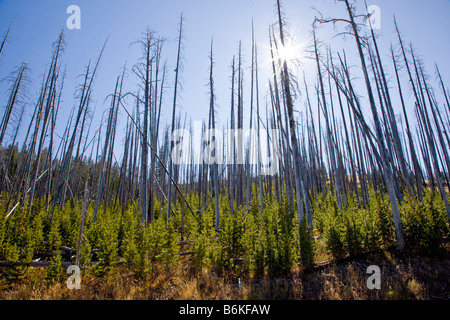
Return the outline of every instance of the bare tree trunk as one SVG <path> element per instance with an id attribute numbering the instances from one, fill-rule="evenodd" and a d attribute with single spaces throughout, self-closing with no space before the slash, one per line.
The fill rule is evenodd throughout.
<path id="1" fill-rule="evenodd" d="M 10 120 L 11 115 L 22 84 L 25 74 L 26 70 L 28 70 L 28 66 L 26 64 L 22 64 L 20 68 L 18 69 L 17 76 L 12 87 L 11 91 L 4 115 L 3 116 L 0 126 L 0 146 L 2 145 L 6 132 L 7 127 Z"/>
<path id="2" fill-rule="evenodd" d="M 219 232 L 220 215 L 219 210 L 219 200 L 218 177 L 218 163 L 217 165 L 218 157 L 218 151 L 217 138 L 215 128 L 215 113 L 214 109 L 215 101 L 214 87 L 213 70 L 214 61 L 213 60 L 213 41 L 211 41 L 210 62 L 209 87 L 210 85 L 210 116 L 211 120 L 209 129 L 212 129 L 215 141 L 214 155 L 210 155 L 215 159 L 212 166 L 213 189 L 215 201 L 215 228 L 216 232 Z"/>
<path id="3" fill-rule="evenodd" d="M 414 175 L 416 183 L 417 193 L 418 191 L 419 200 L 422 201 L 423 197 L 422 182 L 423 184 L 422 178 L 422 172 L 418 160 L 411 131 L 407 113 L 405 103 L 402 92 L 401 86 L 396 60 L 394 54 L 393 48 L 391 46 L 391 54 L 395 71 L 398 89 L 399 91 L 399 95 L 401 102 L 403 114 L 405 120 L 406 128 L 406 132 L 408 137 L 409 147 L 411 158 L 413 163 Z"/>
<path id="4" fill-rule="evenodd" d="M 313 30 L 314 44 L 314 49 L 317 69 L 322 100 L 323 111 L 326 122 L 327 138 L 330 155 L 331 168 L 334 179 L 337 200 L 340 211 L 343 209 L 342 204 L 341 194 L 339 180 L 336 165 L 336 160 L 335 149 L 330 126 L 326 99 L 324 87 L 320 65 L 316 36 L 315 25 Z"/>
<path id="5" fill-rule="evenodd" d="M 13 24 L 13 20 L 10 24 L 10 25 L 5 36 L 4 37 L 0 46 L 0 56 L 1 54 L 2 53 L 6 43 L 12 27 Z"/>
<path id="6" fill-rule="evenodd" d="M 261 169 L 261 148 L 260 121 L 261 123 L 260 114 L 259 96 L 258 73 L 258 62 L 257 58 L 258 56 L 256 44 L 255 45 L 255 78 L 256 94 L 257 116 L 257 171 L 257 175 L 259 182 L 260 214 L 263 218 L 263 212 L 264 208 L 263 201 L 263 179 Z M 270 160 L 270 146 L 268 142 L 269 158 Z M 271 192 L 271 185 L 269 189 Z M 268 133 L 268 127 L 267 130 Z"/>
<path id="7" fill-rule="evenodd" d="M 77 243 L 76 252 L 76 258 L 75 265 L 79 266 L 80 260 L 81 248 L 83 240 L 83 235 L 85 222 L 87 211 L 89 204 L 89 195 L 90 191 L 88 185 L 89 187 L 89 175 L 88 173 L 85 183 L 84 194 L 82 210 L 81 214 L 80 225 Z"/>
<path id="8" fill-rule="evenodd" d="M 231 113 L 230 128 L 232 133 L 229 137 L 231 141 L 228 141 L 228 151 L 232 153 L 228 155 L 232 158 L 229 161 L 228 172 L 229 183 L 230 185 L 229 191 L 230 211 L 231 217 L 235 216 L 234 215 L 234 201 L 236 190 L 236 160 L 235 137 L 235 114 L 234 107 L 235 103 L 234 99 L 235 93 L 235 58 L 233 55 L 232 68 L 231 93 Z"/>
<path id="9" fill-rule="evenodd" d="M 180 21 L 179 29 L 178 46 L 177 60 L 175 72 L 176 73 L 175 77 L 174 92 L 173 104 L 172 117 L 171 133 L 173 132 L 175 125 L 175 115 L 176 111 L 177 97 L 179 77 L 179 73 L 181 66 L 181 50 L 182 44 L 183 22 L 183 16 L 181 16 Z M 170 140 L 169 161 L 169 167 L 168 165 L 169 173 L 169 177 L 168 202 L 167 219 L 167 223 L 171 222 L 170 221 L 171 207 L 171 197 L 172 181 L 173 170 L 171 152 L 173 148 L 173 142 L 171 138 Z"/>
<path id="10" fill-rule="evenodd" d="M 303 219 L 303 202 L 299 193 L 303 190 L 304 201 L 309 228 L 313 228 L 308 196 L 302 178 L 301 167 L 302 167 L 298 143 L 295 128 L 295 122 L 293 114 L 293 102 L 291 92 L 290 76 L 286 60 L 284 60 L 282 73 L 283 75 L 283 86 L 289 120 L 289 124 L 291 143 L 293 150 L 294 171 L 297 203 L 298 216 L 299 225 L 301 226 Z M 284 48 L 285 45 L 283 27 L 283 23 L 281 17 L 281 12 L 280 1 L 277 0 L 278 18 L 281 44 Z"/>

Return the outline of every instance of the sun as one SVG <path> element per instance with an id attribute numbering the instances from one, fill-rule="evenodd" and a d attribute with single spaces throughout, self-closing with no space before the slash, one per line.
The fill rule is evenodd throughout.
<path id="1" fill-rule="evenodd" d="M 299 59 L 300 51 L 298 46 L 296 46 L 289 42 L 286 42 L 284 46 L 280 45 L 278 48 L 277 52 L 279 57 L 282 61 L 287 61 L 287 62 Z"/>

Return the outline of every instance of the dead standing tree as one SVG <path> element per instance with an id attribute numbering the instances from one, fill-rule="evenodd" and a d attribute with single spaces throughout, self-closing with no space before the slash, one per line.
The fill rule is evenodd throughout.
<path id="1" fill-rule="evenodd" d="M 212 161 L 212 170 L 213 190 L 215 201 L 215 228 L 216 232 L 219 232 L 220 215 L 219 212 L 219 205 L 218 170 L 219 153 L 218 152 L 218 139 L 216 130 L 215 111 L 215 99 L 214 86 L 213 69 L 214 65 L 213 52 L 213 40 L 211 40 L 210 61 L 209 85 L 210 89 L 210 106 L 209 110 L 210 118 L 210 124 L 209 131 L 210 143 L 214 145 L 213 154 L 210 154 Z M 210 142 L 213 135 L 214 137 L 214 142 Z"/>
<path id="2" fill-rule="evenodd" d="M 13 23 L 13 20 L 10 24 L 10 25 L 0 45 L 0 55 L 1 55 L 7 42 L 9 35 L 10 34 Z"/>
<path id="3" fill-rule="evenodd" d="M 370 106 L 374 122 L 378 148 L 382 167 L 382 172 L 386 185 L 391 205 L 397 239 L 397 249 L 402 250 L 405 248 L 405 244 L 402 224 L 399 211 L 393 176 L 392 168 L 389 161 L 385 138 L 379 117 L 369 76 L 362 43 L 362 38 L 359 34 L 358 26 L 355 19 L 362 17 L 367 18 L 367 15 L 355 15 L 356 8 L 354 5 L 350 4 L 348 0 L 337 0 L 340 2 L 344 3 L 346 7 L 349 19 L 315 19 L 320 23 L 328 23 L 345 22 L 351 27 L 351 34 L 355 39 L 356 44 L 361 64 L 361 68 L 363 73 Z"/>
<path id="4" fill-rule="evenodd" d="M 441 195 L 445 204 L 448 219 L 450 220 L 450 206 L 441 180 L 437 152 L 435 147 L 433 130 L 430 123 L 427 108 L 427 104 L 422 86 L 422 81 L 425 82 L 423 77 L 420 76 L 418 65 L 414 55 L 414 51 L 411 44 L 411 52 L 414 69 L 416 73 L 416 81 L 414 81 L 406 53 L 406 50 L 396 21 L 394 17 L 394 23 L 398 38 L 404 63 L 408 76 L 411 88 L 412 88 L 415 100 L 415 106 L 417 113 L 417 117 L 419 125 L 419 135 L 422 139 L 422 143 L 420 147 L 424 156 L 424 160 L 431 182 L 432 189 L 434 190 L 434 181 L 433 170 L 434 170 Z M 431 109 L 433 110 L 433 104 L 430 98 L 429 100 Z M 442 141 L 439 128 L 437 128 L 438 133 L 441 140 Z M 431 157 L 432 165 L 428 164 Z M 424 89 L 428 92 L 427 88 Z"/>
<path id="5" fill-rule="evenodd" d="M 150 172 L 150 186 L 149 183 L 149 172 L 148 168 L 149 158 L 149 145 L 157 148 L 157 135 L 159 127 L 159 118 L 161 103 L 158 111 L 158 78 L 160 65 L 162 45 L 164 40 L 156 37 L 155 32 L 147 29 L 142 39 L 136 42 L 141 45 L 143 56 L 142 61 L 135 65 L 133 69 L 140 81 L 139 90 L 143 90 L 143 97 L 136 96 L 138 106 L 141 102 L 144 108 L 143 119 L 143 133 L 141 139 L 141 166 L 140 195 L 140 201 L 142 213 L 142 221 L 147 226 L 148 217 L 150 212 L 150 221 L 154 220 L 153 182 L 154 166 L 155 163 L 153 153 L 151 157 L 152 161 Z M 141 116 L 138 110 L 138 116 Z"/>
<path id="6" fill-rule="evenodd" d="M 41 155 L 46 135 L 47 137 L 47 127 L 49 123 L 50 116 L 52 111 L 55 106 L 55 100 L 57 92 L 57 83 L 59 75 L 59 60 L 60 54 L 63 48 L 63 33 L 61 32 L 52 60 L 52 64 L 48 74 L 48 78 L 50 81 L 46 89 L 47 93 L 47 97 L 45 101 L 45 107 L 44 104 L 44 99 L 42 102 L 42 106 L 44 109 L 43 121 L 39 143 L 37 151 L 36 162 L 34 173 L 33 177 L 31 181 L 32 185 L 30 195 L 30 214 L 32 209 L 32 204 L 36 186 L 36 181 L 38 177 Z"/>
<path id="7" fill-rule="evenodd" d="M 303 224 L 303 201 L 304 201 L 309 228 L 313 228 L 311 212 L 308 195 L 305 184 L 303 180 L 304 175 L 303 169 L 303 165 L 300 154 L 298 141 L 295 129 L 293 98 L 291 92 L 290 72 L 289 71 L 286 59 L 284 59 L 281 63 L 282 84 L 289 122 L 289 128 L 294 168 L 295 187 L 297 203 L 299 225 Z M 281 8 L 279 0 L 277 0 L 277 4 L 278 20 L 280 41 L 282 47 L 285 47 L 285 37 L 283 28 L 284 24 L 282 18 Z M 303 194 L 303 199 L 299 196 L 301 191 Z"/>
<path id="8" fill-rule="evenodd" d="M 183 41 L 182 43 L 183 35 L 183 15 L 181 15 L 180 20 L 179 27 L 178 42 L 177 59 L 175 71 L 175 78 L 174 91 L 173 102 L 172 119 L 170 135 L 174 131 L 175 127 L 176 106 L 177 106 L 178 91 L 180 84 L 179 80 L 180 72 L 182 69 L 182 53 Z M 170 139 L 169 162 L 168 168 L 169 174 L 169 180 L 168 182 L 169 186 L 168 190 L 168 194 L 167 223 L 171 222 L 170 221 L 171 209 L 172 184 L 173 171 L 172 158 L 171 154 L 174 145 L 172 139 Z"/>
<path id="9" fill-rule="evenodd" d="M 89 104 L 89 97 L 90 97 L 94 79 L 107 42 L 105 41 L 96 63 L 93 71 L 90 74 L 90 68 L 88 65 L 85 75 L 85 80 L 82 88 L 76 117 L 70 140 L 64 155 L 63 163 L 58 178 L 55 196 L 53 200 L 53 204 L 51 216 L 53 217 L 54 210 L 58 201 L 62 207 L 66 199 L 65 198 L 66 188 L 68 184 L 69 173 L 78 130 L 81 119 Z"/>
<path id="10" fill-rule="evenodd" d="M 12 181 L 9 179 L 10 171 L 10 165 L 13 157 L 15 144 L 18 137 L 20 127 L 26 107 L 24 100 L 28 86 L 28 73 L 29 69 L 27 63 L 22 63 L 13 73 L 10 78 L 11 84 L 10 94 L 4 112 L 0 125 L 0 148 L 2 145 L 4 139 L 8 132 L 7 128 L 10 123 L 15 126 L 15 131 L 8 156 L 5 158 L 3 151 L 0 151 L 0 160 L 1 166 L 0 170 L 3 174 L 0 180 L 0 192 L 4 190 L 5 182 L 10 186 Z M 15 189 L 9 187 L 6 189 L 10 192 Z"/>
<path id="11" fill-rule="evenodd" d="M 3 143 L 3 141 L 6 134 L 8 125 L 10 121 L 13 111 L 19 96 L 20 91 L 22 90 L 22 86 L 27 73 L 28 67 L 26 63 L 23 63 L 18 69 L 16 73 L 15 79 L 11 88 L 10 92 L 11 92 L 1 121 L 0 128 L 0 147 Z"/>
<path id="12" fill-rule="evenodd" d="M 320 64 L 320 60 L 318 48 L 318 42 L 316 36 L 315 24 L 313 26 L 314 51 L 319 81 L 319 87 L 321 95 L 322 101 L 322 109 L 326 122 L 326 128 L 328 147 L 330 155 L 331 168 L 332 172 L 331 172 L 334 177 L 336 195 L 339 208 L 341 210 L 343 209 L 342 204 L 341 194 L 341 190 L 338 175 L 336 159 L 336 153 L 335 144 L 331 130 L 329 118 L 327 105 L 327 101 L 325 95 L 324 84 Z"/>

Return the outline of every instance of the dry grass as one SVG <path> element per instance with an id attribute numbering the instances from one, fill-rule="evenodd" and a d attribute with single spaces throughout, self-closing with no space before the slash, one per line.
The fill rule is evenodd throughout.
<path id="1" fill-rule="evenodd" d="M 183 269 L 181 265 L 167 273 L 143 279 L 137 278 L 124 268 L 119 268 L 107 275 L 100 278 L 88 273 L 82 274 L 81 290 L 69 290 L 64 282 L 47 283 L 45 279 L 45 268 L 30 268 L 20 280 L 13 284 L 7 286 L 4 279 L 0 280 L 0 285 L 3 284 L 3 288 L 0 292 L 0 299 L 53 300 L 139 300 L 143 299 L 158 300 L 197 300 L 212 299 L 217 300 L 240 299 L 239 291 L 231 284 L 226 282 L 221 278 L 205 270 L 200 271 L 194 274 Z"/>
<path id="2" fill-rule="evenodd" d="M 388 251 L 381 255 L 369 257 L 363 261 L 356 261 L 325 267 L 319 272 L 313 272 L 303 277 L 302 282 L 303 287 L 302 298 L 307 299 L 330 299 L 345 300 L 354 299 L 358 300 L 375 299 L 389 300 L 430 299 L 449 299 L 450 285 L 448 278 L 450 267 L 450 259 L 439 260 L 422 257 L 395 257 Z M 366 270 L 369 265 L 378 265 L 381 269 L 381 290 L 369 290 L 366 285 L 367 277 Z"/>
<path id="3" fill-rule="evenodd" d="M 0 279 L 0 299 L 53 300 L 71 300 L 75 299 L 88 300 L 139 300 L 143 299 L 160 300 L 240 300 L 245 299 L 260 300 L 292 299 L 325 300 L 408 299 L 449 299 L 449 278 L 450 262 L 448 258 L 439 260 L 423 257 L 401 255 L 391 252 L 385 252 L 367 257 L 363 260 L 357 260 L 324 266 L 310 270 L 296 270 L 289 276 L 284 278 L 242 279 L 240 289 L 235 278 L 231 277 L 227 280 L 206 269 L 198 270 L 186 269 L 184 263 L 165 272 L 142 279 L 136 278 L 123 268 L 119 268 L 100 278 L 88 273 L 83 273 L 81 290 L 69 290 L 64 281 L 50 284 L 45 281 L 45 270 L 41 268 L 30 268 L 22 278 L 13 284 L 7 285 L 4 277 Z M 381 290 L 369 290 L 366 285 L 367 278 L 366 269 L 371 264 L 380 266 L 382 273 Z"/>

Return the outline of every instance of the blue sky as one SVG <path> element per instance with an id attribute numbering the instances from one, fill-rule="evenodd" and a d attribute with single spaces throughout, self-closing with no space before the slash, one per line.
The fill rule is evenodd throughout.
<path id="1" fill-rule="evenodd" d="M 208 87 L 209 50 L 211 38 L 214 37 L 215 79 L 219 126 L 224 125 L 229 117 L 230 97 L 230 67 L 233 55 L 237 54 L 238 42 L 242 41 L 247 72 L 244 103 L 247 111 L 250 93 L 249 70 L 251 55 L 251 24 L 253 18 L 259 53 L 261 104 L 265 105 L 266 86 L 270 70 L 268 44 L 268 25 L 276 21 L 275 0 L 172 0 L 166 1 L 124 0 L 53 0 L 0 0 L 0 36 L 5 33 L 10 23 L 14 19 L 11 35 L 4 52 L 0 57 L 0 78 L 5 78 L 22 62 L 27 61 L 31 69 L 30 105 L 27 110 L 31 115 L 43 73 L 50 60 L 52 44 L 64 28 L 66 45 L 62 61 L 66 68 L 67 76 L 58 126 L 59 131 L 64 130 L 69 112 L 76 103 L 74 96 L 76 87 L 82 81 L 79 77 L 90 60 L 95 60 L 105 40 L 109 38 L 94 86 L 92 107 L 97 106 L 93 126 L 98 126 L 101 114 L 110 104 L 104 100 L 113 90 L 116 79 L 125 63 L 129 69 L 137 62 L 140 56 L 139 46 L 131 45 L 148 26 L 167 39 L 164 52 L 169 68 L 168 80 L 170 85 L 165 97 L 166 102 L 163 109 L 163 121 L 168 123 L 171 112 L 173 73 L 176 55 L 177 24 L 182 11 L 185 18 L 185 39 L 183 87 L 179 104 L 182 114 L 186 113 L 193 121 L 206 119 L 209 106 Z M 388 50 L 391 42 L 397 44 L 392 18 L 394 14 L 406 40 L 413 42 L 418 54 L 425 60 L 428 71 L 434 81 L 434 61 L 438 64 L 444 79 L 450 80 L 449 40 L 450 22 L 450 0 L 423 1 L 419 0 L 368 0 L 368 5 L 379 5 L 382 15 L 382 29 L 375 32 L 381 35 L 380 46 L 388 70 L 392 70 Z M 311 25 L 317 13 L 312 9 L 313 5 L 326 17 L 347 17 L 343 5 L 331 0 L 284 0 L 284 5 L 290 32 L 294 37 L 293 43 L 298 49 L 297 55 L 302 63 L 299 74 L 305 70 L 311 91 L 316 78 L 313 62 L 305 58 L 304 48 L 311 44 Z M 353 39 L 332 38 L 337 33 L 330 24 L 319 30 L 319 37 L 336 52 L 345 46 L 351 64 L 358 65 Z M 74 4 L 81 8 L 81 30 L 70 30 L 66 29 L 67 7 Z M 7 83 L 0 82 L 0 109 L 4 108 L 7 101 Z M 130 71 L 126 80 L 126 90 L 135 91 L 137 79 Z M 304 105 L 303 95 L 296 102 L 296 109 L 301 111 Z M 120 127 L 125 125 L 126 113 L 122 112 Z M 118 144 L 122 136 L 123 129 L 119 129 Z M 360 13 L 364 2 L 358 1 Z M 407 92 L 405 80 L 403 89 Z M 439 86 L 434 82 L 437 92 Z M 356 68 L 355 75 L 360 76 Z M 363 89 L 359 92 L 364 95 Z"/>

